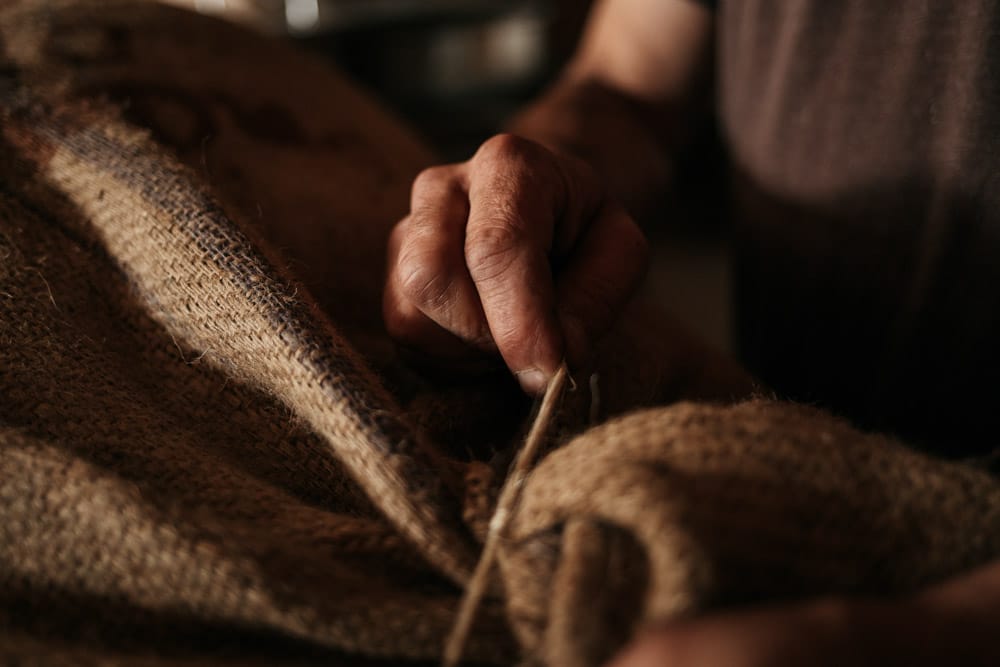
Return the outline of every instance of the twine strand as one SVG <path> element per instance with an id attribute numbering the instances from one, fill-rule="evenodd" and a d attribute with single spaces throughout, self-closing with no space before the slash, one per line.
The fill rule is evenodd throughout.
<path id="1" fill-rule="evenodd" d="M 552 421 L 556 404 L 564 389 L 568 376 L 567 366 L 563 364 L 551 378 L 544 394 L 540 408 L 522 448 L 517 454 L 510 473 L 500 492 L 496 508 L 490 521 L 484 547 L 472 577 L 467 585 L 453 626 L 445 645 L 441 667 L 456 667 L 460 662 L 479 603 L 486 589 L 498 546 L 519 498 L 525 481 Z"/>

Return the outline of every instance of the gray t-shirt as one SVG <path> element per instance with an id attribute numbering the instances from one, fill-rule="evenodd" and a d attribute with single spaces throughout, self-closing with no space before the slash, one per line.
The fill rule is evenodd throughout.
<path id="1" fill-rule="evenodd" d="M 990 0 L 927 2 L 852 0 L 725 0 L 717 5 L 718 55 L 718 111 L 722 133 L 731 160 L 733 217 L 737 240 L 736 295 L 739 345 L 747 365 L 783 395 L 827 406 L 865 426 L 893 431 L 937 450 L 958 455 L 992 450 L 1000 439 L 992 427 L 1000 406 L 1000 3 Z"/>

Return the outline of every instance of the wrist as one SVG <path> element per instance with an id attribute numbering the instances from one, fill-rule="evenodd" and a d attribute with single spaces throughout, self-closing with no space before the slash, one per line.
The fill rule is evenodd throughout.
<path id="1" fill-rule="evenodd" d="M 540 143 L 554 152 L 573 156 L 586 162 L 607 186 L 609 193 L 624 203 L 631 214 L 640 220 L 657 207 L 669 189 L 673 173 L 670 146 L 673 142 L 663 128 L 670 126 L 668 111 L 652 109 L 594 80 L 569 78 L 560 81 L 537 103 L 527 108 L 512 120 L 509 127 L 511 132 Z"/>

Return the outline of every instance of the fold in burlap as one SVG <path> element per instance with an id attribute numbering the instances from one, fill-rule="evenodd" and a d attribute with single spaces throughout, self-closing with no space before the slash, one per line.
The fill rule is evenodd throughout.
<path id="1" fill-rule="evenodd" d="M 503 373 L 472 379 L 428 379 L 401 364 L 381 331 L 378 310 L 385 236 L 405 208 L 408 183 L 431 155 L 335 74 L 304 55 L 212 20 L 137 3 L 15 2 L 0 8 L 2 131 L 0 152 L 0 660 L 46 663 L 227 664 L 400 662 L 438 658 L 500 482 L 530 407 Z M 963 466 L 935 461 L 812 410 L 764 400 L 724 406 L 685 402 L 651 409 L 584 430 L 593 398 L 582 381 L 563 403 L 551 452 L 531 475 L 501 554 L 494 594 L 481 609 L 466 655 L 481 662 L 506 665 L 520 659 L 554 665 L 598 665 L 642 624 L 728 605 L 835 593 L 902 594 L 1000 555 L 1000 489 L 991 477 Z M 634 309 L 607 342 L 598 362 L 601 417 L 676 400 L 745 397 L 747 380 L 652 312 Z"/>

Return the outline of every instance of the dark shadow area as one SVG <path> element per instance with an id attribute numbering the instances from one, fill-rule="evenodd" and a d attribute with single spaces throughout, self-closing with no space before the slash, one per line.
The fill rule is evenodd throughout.
<path id="1" fill-rule="evenodd" d="M 898 182 L 875 184 L 862 191 L 832 195 L 826 203 L 803 204 L 769 191 L 737 170 L 733 177 L 735 202 L 743 217 L 735 222 L 737 266 L 734 277 L 740 354 L 752 371 L 784 397 L 825 407 L 869 429 L 891 432 L 936 454 L 952 457 L 983 455 L 995 447 L 996 383 L 1000 375 L 1000 294 L 994 281 L 996 257 L 1000 257 L 1000 235 L 987 224 L 981 202 L 923 179 L 901 188 Z M 899 225 L 899 220 L 925 221 Z"/>

